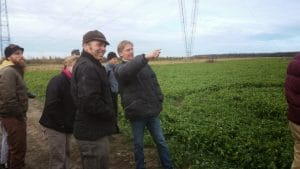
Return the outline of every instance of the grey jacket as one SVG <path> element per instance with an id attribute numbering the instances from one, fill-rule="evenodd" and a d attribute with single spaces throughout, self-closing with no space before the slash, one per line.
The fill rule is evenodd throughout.
<path id="1" fill-rule="evenodd" d="M 118 93 L 118 83 L 116 79 L 114 74 L 113 69 L 116 66 L 113 64 L 106 64 L 105 67 L 110 85 L 111 92 L 116 93 Z"/>
<path id="2" fill-rule="evenodd" d="M 116 78 L 119 84 L 119 90 L 121 97 L 121 102 L 122 106 L 125 111 L 125 115 L 128 119 L 132 120 L 136 120 L 141 119 L 158 116 L 162 109 L 163 97 L 159 84 L 157 80 L 156 75 L 149 65 L 144 55 L 138 55 L 132 61 L 123 62 L 115 66 L 114 70 Z"/>

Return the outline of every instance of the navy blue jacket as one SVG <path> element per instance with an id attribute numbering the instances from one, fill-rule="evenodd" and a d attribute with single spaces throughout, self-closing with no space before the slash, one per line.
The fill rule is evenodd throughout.
<path id="1" fill-rule="evenodd" d="M 64 73 L 61 73 L 50 80 L 47 87 L 45 103 L 43 113 L 40 119 L 40 124 L 46 127 L 60 132 L 67 133 L 72 133 L 73 131 L 73 127 L 75 114 L 76 110 L 72 97 L 70 93 L 70 81 Z"/>

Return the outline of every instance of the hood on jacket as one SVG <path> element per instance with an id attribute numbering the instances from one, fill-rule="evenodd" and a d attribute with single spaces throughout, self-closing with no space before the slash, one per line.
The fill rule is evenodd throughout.
<path id="1" fill-rule="evenodd" d="M 14 63 L 10 61 L 6 60 L 4 60 L 0 65 L 0 69 L 4 68 L 5 67 L 14 65 Z"/>

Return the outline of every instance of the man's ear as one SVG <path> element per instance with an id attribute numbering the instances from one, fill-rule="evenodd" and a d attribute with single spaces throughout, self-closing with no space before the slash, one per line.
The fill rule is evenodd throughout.
<path id="1" fill-rule="evenodd" d="M 85 43 L 81 46 L 83 46 L 83 49 L 87 50 L 89 45 L 88 43 Z"/>

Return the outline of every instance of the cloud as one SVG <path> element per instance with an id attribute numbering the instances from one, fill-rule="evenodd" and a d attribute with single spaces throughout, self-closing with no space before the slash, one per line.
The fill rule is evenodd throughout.
<path id="1" fill-rule="evenodd" d="M 66 0 L 62 1 L 58 0 L 46 1 L 28 0 L 24 1 L 10 0 L 8 5 L 11 34 L 13 42 L 23 45 L 30 56 L 49 55 L 54 55 L 63 56 L 68 55 L 71 49 L 76 48 L 81 48 L 81 39 L 83 34 L 89 30 L 98 29 L 102 31 L 111 43 L 107 50 L 115 50 L 119 41 L 126 39 L 133 41 L 136 47 L 136 53 L 146 52 L 156 48 L 163 48 L 164 55 L 169 55 L 177 56 L 184 55 L 184 46 L 179 13 L 177 1 L 171 0 L 160 1 L 138 0 L 125 1 L 119 0 L 104 1 L 90 0 L 85 1 L 77 0 Z M 296 0 L 289 0 L 289 2 L 282 0 L 266 0 L 262 1 L 256 0 L 249 1 L 229 0 L 213 0 L 209 1 L 199 1 L 199 14 L 197 32 L 195 40 L 194 54 L 215 53 L 274 51 L 295 50 L 299 49 L 299 27 L 300 19 L 298 9 L 300 5 L 300 1 Z M 192 1 L 186 1 L 186 9 L 190 11 Z M 296 42 L 292 45 L 285 45 L 291 41 Z M 190 12 L 186 14 L 190 17 Z"/>

